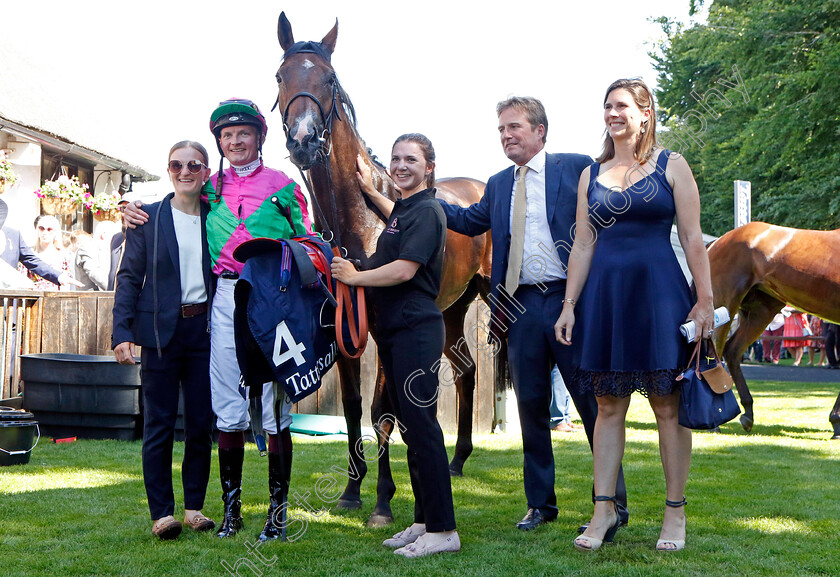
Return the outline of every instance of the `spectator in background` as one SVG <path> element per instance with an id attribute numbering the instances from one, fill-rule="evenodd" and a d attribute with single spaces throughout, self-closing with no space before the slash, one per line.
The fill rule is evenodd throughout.
<path id="1" fill-rule="evenodd" d="M 8 206 L 4 201 L 0 200 L 0 253 L 0 285 L 6 288 L 33 288 L 33 283 L 26 276 L 19 273 L 16 268 L 19 263 L 55 285 L 80 285 L 70 274 L 54 269 L 37 256 L 21 237 L 20 231 L 7 224 Z"/>
<path id="2" fill-rule="evenodd" d="M 110 255 L 110 243 L 112 238 L 120 229 L 120 224 L 110 221 L 99 221 L 94 228 L 94 233 L 92 237 L 78 236 L 79 244 L 75 259 L 75 277 L 81 284 L 80 290 L 107 290 L 111 262 Z"/>
<path id="3" fill-rule="evenodd" d="M 758 339 L 751 344 L 745 352 L 744 357 L 741 361 L 753 361 L 759 363 L 762 361 L 764 353 L 763 352 L 763 347 L 762 340 Z"/>
<path id="4" fill-rule="evenodd" d="M 116 275 L 119 268 L 123 252 L 125 236 L 126 226 L 123 221 L 120 230 L 112 238 L 110 244 L 110 266 L 108 280 L 107 290 L 114 290 Z M 130 199 L 125 194 L 118 204 L 121 211 Z"/>
<path id="5" fill-rule="evenodd" d="M 809 360 L 808 365 L 813 367 L 814 361 L 815 353 L 819 351 L 819 357 L 815 366 L 826 366 L 827 364 L 823 340 L 816 338 L 809 341 L 808 348 Z M 808 315 L 809 325 L 811 329 L 813 337 L 823 337 L 823 332 L 824 322 L 820 318 L 813 315 Z"/>
<path id="6" fill-rule="evenodd" d="M 784 307 L 783 314 L 787 312 L 784 323 L 784 339 L 781 345 L 789 350 L 791 355 L 794 359 L 793 366 L 799 366 L 804 352 L 804 346 L 809 342 L 801 339 L 793 340 L 787 340 L 788 337 L 795 337 L 810 336 L 811 332 L 806 315 L 806 314 L 791 307 Z"/>
<path id="7" fill-rule="evenodd" d="M 69 251 L 65 251 L 61 237 L 62 233 L 60 222 L 54 215 L 41 215 L 36 218 L 34 224 L 37 237 L 33 248 L 36 255 L 48 265 L 59 271 L 72 274 L 72 262 L 69 255 Z M 35 271 L 24 271 L 30 280 L 34 281 L 34 288 L 41 290 L 56 290 L 57 288 L 53 282 L 40 276 Z M 19 264 L 19 268 L 23 265 Z"/>
<path id="8" fill-rule="evenodd" d="M 763 339 L 763 353 L 765 362 L 771 362 L 778 365 L 782 343 L 778 338 L 777 340 Z M 776 314 L 771 322 L 766 328 L 763 337 L 773 336 L 778 337 L 782 336 L 784 331 L 785 317 L 781 311 Z"/>

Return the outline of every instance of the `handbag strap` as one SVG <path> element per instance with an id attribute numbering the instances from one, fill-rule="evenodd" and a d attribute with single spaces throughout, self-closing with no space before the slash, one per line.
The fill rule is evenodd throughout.
<path id="1" fill-rule="evenodd" d="M 686 366 L 686 370 L 692 367 L 692 361 L 695 365 L 695 372 L 699 375 L 699 362 L 700 358 L 699 353 L 702 340 L 703 339 L 699 339 L 692 353 Z"/>

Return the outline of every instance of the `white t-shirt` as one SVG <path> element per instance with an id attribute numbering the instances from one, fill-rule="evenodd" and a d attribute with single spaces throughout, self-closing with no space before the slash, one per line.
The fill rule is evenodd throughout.
<path id="1" fill-rule="evenodd" d="M 207 301 L 207 295 L 202 267 L 202 248 L 201 219 L 200 215 L 190 215 L 172 207 L 174 225 L 179 248 L 179 257 L 181 285 L 181 304 L 193 304 Z"/>

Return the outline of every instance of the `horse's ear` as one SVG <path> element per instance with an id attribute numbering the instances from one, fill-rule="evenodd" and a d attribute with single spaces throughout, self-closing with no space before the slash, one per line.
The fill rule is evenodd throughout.
<path id="1" fill-rule="evenodd" d="M 281 12 L 278 22 L 278 40 L 285 53 L 285 51 L 294 44 L 294 39 L 291 25 L 284 12 Z"/>
<path id="2" fill-rule="evenodd" d="M 337 38 L 338 30 L 338 21 L 336 17 L 336 22 L 333 28 L 324 37 L 321 42 L 322 45 L 331 56 L 335 48 Z"/>

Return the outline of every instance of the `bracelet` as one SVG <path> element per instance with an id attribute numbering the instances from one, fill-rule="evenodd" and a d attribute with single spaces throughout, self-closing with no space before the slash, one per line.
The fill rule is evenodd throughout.
<path id="1" fill-rule="evenodd" d="M 561 301 L 564 303 L 568 303 L 575 307 L 577 300 L 578 299 L 570 298 L 565 298 Z"/>

